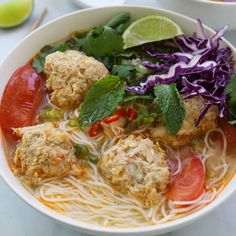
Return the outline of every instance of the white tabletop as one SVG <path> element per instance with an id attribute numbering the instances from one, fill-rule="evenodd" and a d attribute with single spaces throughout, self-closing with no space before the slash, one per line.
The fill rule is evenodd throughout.
<path id="1" fill-rule="evenodd" d="M 83 235 L 70 229 L 65 226 L 53 221 L 42 215 L 30 207 L 15 195 L 11 189 L 0 179 L 0 236 L 44 236 L 42 235 L 50 236 L 81 236 Z M 211 213 L 202 219 L 191 225 L 177 231 L 164 235 L 167 236 L 206 236 L 221 236 L 225 235 L 230 236 L 236 236 L 236 226 L 235 214 L 236 210 L 236 194 L 227 201 L 227 202 Z M 44 6 L 47 6 L 49 10 L 44 22 L 44 23 L 60 15 L 79 9 L 68 0 L 35 0 L 36 2 L 33 17 L 21 27 L 9 30 L 0 30 L 0 64 L 10 49 L 21 39 L 28 33 L 34 19 L 40 13 Z M 127 4 L 139 4 L 159 7 L 155 0 L 128 0 Z M 226 38 L 236 45 L 236 32 L 228 32 Z"/>

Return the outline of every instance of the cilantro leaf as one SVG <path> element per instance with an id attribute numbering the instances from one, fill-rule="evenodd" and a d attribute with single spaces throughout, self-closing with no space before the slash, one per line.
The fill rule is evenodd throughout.
<path id="1" fill-rule="evenodd" d="M 84 51 L 87 55 L 92 56 L 96 58 L 101 61 L 105 60 L 106 63 L 110 65 L 112 59 L 111 57 L 115 56 L 123 51 L 123 40 L 121 35 L 128 26 L 130 22 L 130 13 L 122 12 L 112 17 L 112 19 L 106 24 L 96 27 L 92 29 L 88 32 L 86 34 L 80 42 L 80 50 Z"/>
<path id="2" fill-rule="evenodd" d="M 185 110 L 183 100 L 180 95 L 176 87 L 175 83 L 169 85 L 165 84 L 157 84 L 154 88 L 154 93 L 156 97 L 155 101 L 157 104 L 161 112 L 162 117 L 164 122 L 164 126 L 174 135 L 177 134 L 181 127 L 182 127 L 183 121 L 185 117 Z"/>
<path id="3" fill-rule="evenodd" d="M 80 112 L 79 119 L 79 123 L 83 126 L 88 126 L 112 114 L 112 113 L 122 100 L 125 92 L 125 82 L 120 80 L 120 78 L 116 76 L 107 76 L 102 79 L 94 83 L 87 93 L 84 102 L 81 107 Z"/>
<path id="4" fill-rule="evenodd" d="M 130 13 L 122 12 L 112 17 L 112 18 L 106 25 L 97 27 L 87 32 L 72 35 L 69 40 L 63 43 L 52 46 L 47 46 L 43 48 L 37 56 L 33 59 L 32 65 L 37 71 L 39 73 L 43 72 L 45 60 L 46 56 L 54 52 L 59 51 L 63 52 L 70 49 L 76 50 L 80 50 L 84 51 L 88 55 L 93 56 L 100 60 L 104 59 L 101 57 L 113 57 L 113 54 L 123 52 L 123 40 L 121 36 L 123 32 L 127 27 L 130 21 Z M 106 58 L 107 62 L 109 60 Z"/>
<path id="5" fill-rule="evenodd" d="M 116 32 L 121 35 L 123 34 L 126 29 L 130 26 L 130 22 L 126 22 L 122 24 L 121 24 L 116 28 Z"/>
<path id="6" fill-rule="evenodd" d="M 110 27 L 106 26 L 101 26 L 96 28 L 95 28 L 90 31 L 85 38 L 82 45 L 82 49 L 87 55 L 97 57 L 111 56 L 115 53 L 118 53 L 123 51 L 123 40 L 121 36 L 115 30 Z"/>
<path id="7" fill-rule="evenodd" d="M 136 69 L 134 65 L 130 64 L 126 64 L 122 65 L 114 65 L 112 69 L 112 74 L 117 75 L 122 79 L 126 79 L 127 77 L 131 77 L 132 74 L 134 74 Z"/>
<path id="8" fill-rule="evenodd" d="M 119 13 L 113 16 L 112 18 L 106 25 L 110 27 L 115 29 L 115 28 L 120 26 L 121 25 L 125 24 L 125 23 L 129 22 L 130 18 L 130 13 L 126 12 L 123 12 Z"/>
<path id="9" fill-rule="evenodd" d="M 112 68 L 112 74 L 117 75 L 122 79 L 129 85 L 135 85 L 139 84 L 141 80 L 145 78 L 149 73 L 150 71 L 142 65 L 142 61 L 140 59 L 128 58 L 130 59 L 125 58 L 127 59 L 121 59 L 121 63 L 119 64 L 115 64 Z"/>

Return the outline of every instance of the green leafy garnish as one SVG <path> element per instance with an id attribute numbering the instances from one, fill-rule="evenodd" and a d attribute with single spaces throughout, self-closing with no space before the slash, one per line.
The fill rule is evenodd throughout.
<path id="1" fill-rule="evenodd" d="M 116 32 L 121 35 L 123 34 L 125 30 L 129 27 L 130 23 L 131 22 L 126 22 L 121 24 L 116 28 Z"/>
<path id="2" fill-rule="evenodd" d="M 93 153 L 91 153 L 86 145 L 78 144 L 76 144 L 75 147 L 75 154 L 77 158 L 84 159 L 84 160 L 89 161 L 95 164 L 97 164 L 99 160 L 97 155 Z"/>
<path id="3" fill-rule="evenodd" d="M 231 114 L 235 119 L 236 117 L 236 96 L 232 97 L 231 97 L 229 101 L 229 110 Z"/>
<path id="4" fill-rule="evenodd" d="M 230 95 L 228 96 L 232 97 L 236 96 L 236 75 L 234 75 L 230 80 L 225 89 L 225 90 L 226 95 Z"/>
<path id="5" fill-rule="evenodd" d="M 32 65 L 36 70 L 38 73 L 42 73 L 44 69 L 45 60 L 46 56 L 57 51 L 59 51 L 63 52 L 71 48 L 69 46 L 67 43 L 63 43 L 61 44 L 60 44 L 52 46 L 46 46 L 42 49 L 41 50 L 39 54 L 34 58 Z"/>
<path id="6" fill-rule="evenodd" d="M 225 94 L 229 96 L 229 110 L 232 116 L 236 118 L 236 75 L 234 75 L 230 80 L 225 89 Z"/>
<path id="7" fill-rule="evenodd" d="M 80 112 L 79 118 L 79 122 L 81 126 L 89 126 L 106 117 L 110 116 L 117 107 L 122 100 L 125 92 L 125 82 L 121 80 L 118 76 L 107 76 L 102 79 L 94 83 L 87 93 L 84 102 L 81 107 Z"/>
<path id="8" fill-rule="evenodd" d="M 236 125 L 236 120 L 232 120 L 234 121 L 229 121 L 229 124 L 234 125 Z"/>
<path id="9" fill-rule="evenodd" d="M 112 70 L 112 74 L 117 75 L 122 79 L 127 82 L 128 85 L 135 85 L 139 84 L 141 80 L 147 76 L 150 72 L 150 70 L 143 66 L 141 61 L 140 59 L 128 58 L 122 58 L 120 64 L 114 64 Z"/>
<path id="10" fill-rule="evenodd" d="M 58 121 L 64 118 L 64 111 L 62 110 L 57 109 L 49 107 L 46 107 L 42 109 L 39 114 L 38 119 L 41 121 L 52 121 L 50 122 L 54 121 Z"/>
<path id="11" fill-rule="evenodd" d="M 83 157 L 88 156 L 90 152 L 89 151 L 88 147 L 85 145 L 80 144 L 76 144 L 75 147 L 75 153 L 76 157 Z"/>
<path id="12" fill-rule="evenodd" d="M 113 16 L 111 20 L 105 25 L 115 29 L 121 25 L 125 24 L 125 23 L 129 22 L 130 18 L 130 13 L 126 12 L 123 12 L 119 13 Z"/>
<path id="13" fill-rule="evenodd" d="M 105 26 L 101 26 L 91 30 L 86 36 L 82 45 L 82 51 L 84 51 L 87 55 L 96 57 L 97 58 L 99 57 L 110 56 L 115 53 L 119 53 L 119 52 L 123 51 L 123 40 L 121 36 L 113 29 L 111 27 Z"/>
<path id="14" fill-rule="evenodd" d="M 136 103 L 135 106 L 136 111 L 137 109 L 137 118 L 128 124 L 126 128 L 129 132 L 131 132 L 136 129 L 140 127 L 141 126 L 146 125 L 152 125 L 155 120 L 156 119 L 158 115 L 156 112 L 152 112 L 147 105 L 143 105 L 143 104 Z M 143 96 L 145 96 L 144 94 Z"/>
<path id="15" fill-rule="evenodd" d="M 134 65 L 130 64 L 126 64 L 128 65 L 114 65 L 112 70 L 112 74 L 119 76 L 120 78 L 125 80 L 129 77 L 130 77 L 135 73 L 135 69 L 136 69 Z"/>
<path id="16" fill-rule="evenodd" d="M 129 96 L 125 96 L 122 102 L 126 102 L 140 99 L 147 100 L 154 100 L 155 97 L 151 95 L 127 95 Z"/>
<path id="17" fill-rule="evenodd" d="M 112 18 L 107 24 L 96 27 L 89 31 L 85 37 L 81 40 L 81 50 L 85 52 L 87 55 L 96 57 L 97 59 L 104 60 L 104 57 L 108 57 L 122 52 L 123 50 L 123 40 L 121 35 L 128 26 L 130 19 L 130 14 L 125 12 L 124 13 L 120 13 L 112 17 Z"/>
<path id="18" fill-rule="evenodd" d="M 164 126 L 174 135 L 177 134 L 181 127 L 182 127 L 183 121 L 185 117 L 185 110 L 183 100 L 180 95 L 176 87 L 176 83 L 174 83 L 169 85 L 163 84 L 157 84 L 154 88 L 154 93 L 156 97 L 155 101 L 159 108 L 164 122 Z"/>
<path id="19" fill-rule="evenodd" d="M 80 128 L 79 122 L 77 117 L 73 117 L 69 119 L 68 124 L 71 128 L 72 127 Z"/>
<path id="20" fill-rule="evenodd" d="M 130 21 L 130 13 L 120 13 L 112 17 L 112 18 L 107 24 L 93 28 L 90 31 L 72 35 L 67 41 L 53 46 L 45 46 L 40 52 L 34 59 L 31 65 L 36 69 L 38 73 L 42 73 L 44 69 L 45 60 L 46 56 L 57 51 L 63 52 L 70 49 L 76 50 L 80 50 L 84 52 L 89 56 L 93 56 L 102 62 L 104 61 L 105 65 L 109 64 L 116 65 L 116 59 L 112 59 L 119 55 L 119 53 L 123 52 L 123 40 L 121 36 L 124 31 L 128 26 Z M 108 65 L 109 70 L 110 69 Z"/>

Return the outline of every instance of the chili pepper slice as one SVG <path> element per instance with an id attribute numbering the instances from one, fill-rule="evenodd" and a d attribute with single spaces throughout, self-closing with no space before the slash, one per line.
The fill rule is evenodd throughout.
<path id="1" fill-rule="evenodd" d="M 137 118 L 137 114 L 136 110 L 132 108 L 128 108 L 127 112 L 128 114 L 128 120 L 131 121 L 135 120 Z"/>
<path id="2" fill-rule="evenodd" d="M 99 121 L 97 122 L 90 127 L 89 131 L 89 135 L 90 137 L 94 137 L 99 133 L 100 129 L 101 122 Z"/>
<path id="3" fill-rule="evenodd" d="M 118 114 L 114 114 L 116 115 L 113 115 L 109 117 L 103 119 L 102 122 L 107 123 L 107 124 L 111 123 L 120 119 L 122 117 Z"/>
<path id="4" fill-rule="evenodd" d="M 118 109 L 116 113 L 117 114 L 123 117 L 128 115 L 128 114 L 125 108 L 122 107 Z"/>

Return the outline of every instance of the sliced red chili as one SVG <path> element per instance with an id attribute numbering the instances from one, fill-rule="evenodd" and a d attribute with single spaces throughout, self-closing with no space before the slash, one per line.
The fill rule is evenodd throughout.
<path id="1" fill-rule="evenodd" d="M 99 121 L 97 122 L 90 127 L 89 131 L 89 135 L 90 137 L 94 137 L 99 133 L 100 129 L 101 122 Z"/>
<path id="2" fill-rule="evenodd" d="M 137 114 L 136 110 L 132 108 L 128 108 L 127 112 L 128 114 L 128 120 L 131 121 L 135 120 L 137 118 Z"/>
<path id="3" fill-rule="evenodd" d="M 122 107 L 118 109 L 116 113 L 117 114 L 123 117 L 128 115 L 128 114 L 125 108 Z"/>
<path id="4" fill-rule="evenodd" d="M 102 122 L 107 123 L 107 124 L 110 123 L 114 122 L 120 119 L 122 117 L 118 114 L 114 114 L 116 115 L 113 115 L 109 117 L 103 119 Z"/>

